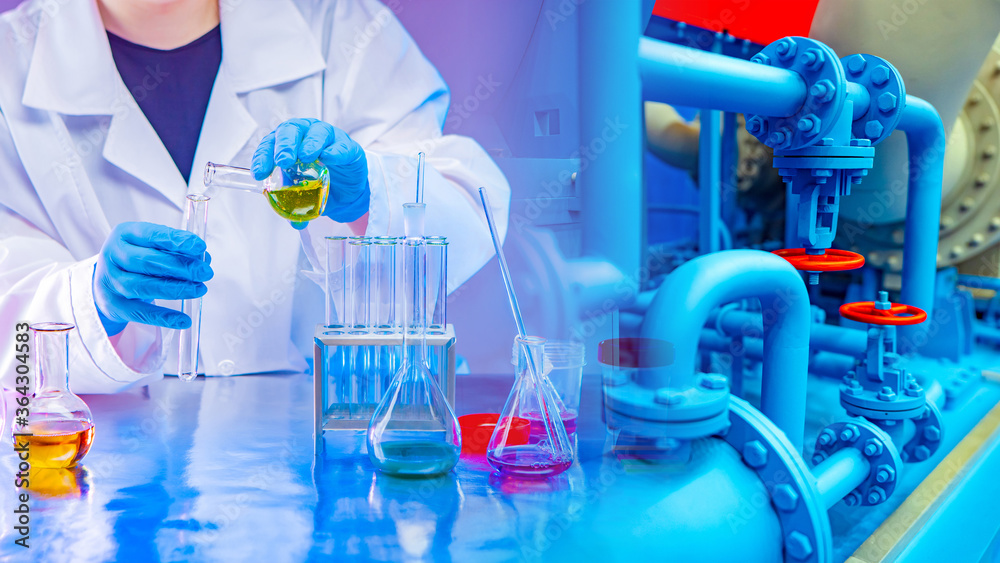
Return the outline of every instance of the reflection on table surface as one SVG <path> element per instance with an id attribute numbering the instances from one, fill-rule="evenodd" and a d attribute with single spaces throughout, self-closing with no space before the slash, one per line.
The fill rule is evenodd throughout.
<path id="1" fill-rule="evenodd" d="M 17 492 L 11 484 L 0 489 L 0 559 L 7 561 L 302 561 L 306 560 L 465 561 L 624 559 L 629 549 L 621 537 L 663 497 L 655 494 L 656 480 L 646 472 L 630 474 L 611 456 L 603 455 L 606 432 L 600 420 L 600 390 L 596 381 L 585 381 L 579 429 L 579 460 L 566 473 L 544 481 L 505 480 L 492 473 L 483 456 L 464 456 L 452 474 L 429 480 L 407 480 L 376 474 L 368 460 L 361 431 L 328 435 L 325 454 L 314 458 L 311 434 L 311 375 L 296 374 L 200 379 L 188 384 L 171 377 L 141 390 L 112 396 L 85 396 L 94 413 L 97 428 L 93 449 L 81 465 L 72 470 L 32 472 L 30 549 L 13 545 L 13 508 Z M 458 382 L 458 414 L 498 411 L 508 392 L 512 376 L 462 376 Z M 0 477 L 12 484 L 17 460 L 9 447 L 0 454 Z"/>

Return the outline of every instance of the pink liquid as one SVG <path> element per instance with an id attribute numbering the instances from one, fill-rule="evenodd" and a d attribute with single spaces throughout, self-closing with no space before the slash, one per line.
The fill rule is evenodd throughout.
<path id="1" fill-rule="evenodd" d="M 492 452 L 488 454 L 488 459 L 491 465 L 504 476 L 513 476 L 535 478 L 542 478 L 562 473 L 572 465 L 572 459 L 553 458 L 551 453 L 534 445 L 521 445 L 503 448 L 501 455 L 497 455 Z"/>
<path id="2" fill-rule="evenodd" d="M 530 422 L 530 438 L 531 442 L 536 442 L 546 436 L 544 424 L 539 413 L 529 413 L 526 417 Z M 571 435 L 576 432 L 577 422 L 577 411 L 568 408 L 562 415 L 563 423 L 565 427 L 567 434 Z"/>

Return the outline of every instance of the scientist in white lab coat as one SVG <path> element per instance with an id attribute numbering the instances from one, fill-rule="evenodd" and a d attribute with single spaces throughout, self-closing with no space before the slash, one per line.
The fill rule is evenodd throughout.
<path id="1" fill-rule="evenodd" d="M 76 393 L 115 392 L 172 373 L 176 349 L 168 329 L 189 326 L 187 317 L 160 305 L 166 300 L 204 296 L 200 371 L 209 375 L 229 375 L 306 369 L 305 359 L 291 337 L 322 321 L 322 309 L 303 306 L 299 281 L 304 274 L 321 280 L 325 235 L 402 235 L 401 205 L 414 197 L 416 152 L 427 152 L 426 194 L 428 231 L 450 238 L 449 289 L 454 289 L 486 263 L 493 251 L 475 190 L 482 184 L 490 189 L 496 217 L 505 232 L 510 192 L 503 175 L 482 148 L 471 139 L 441 133 L 449 102 L 448 88 L 385 4 L 369 0 L 31 0 L 0 16 L 0 274 L 0 343 L 0 366 L 12 365 L 14 322 L 66 321 L 78 326 L 70 342 L 71 381 Z M 258 177 L 297 158 L 323 160 L 331 169 L 331 197 L 323 216 L 297 231 L 277 215 L 261 196 L 227 190 L 213 194 L 205 242 L 179 230 L 186 195 L 203 191 L 201 171 L 207 161 L 251 166 Z"/>

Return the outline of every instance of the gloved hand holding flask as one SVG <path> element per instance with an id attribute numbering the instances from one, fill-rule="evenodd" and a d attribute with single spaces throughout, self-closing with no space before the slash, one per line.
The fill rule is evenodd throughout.
<path id="1" fill-rule="evenodd" d="M 253 176 L 259 181 L 267 178 L 275 167 L 290 169 L 298 162 L 311 163 L 318 160 L 328 168 L 330 181 L 329 197 L 322 214 L 338 222 L 345 223 L 357 220 L 368 211 L 370 198 L 367 160 L 364 150 L 342 130 L 327 123 L 314 119 L 292 119 L 283 123 L 263 138 L 254 155 L 252 165 Z M 297 228 L 303 228 L 306 223 L 292 223 Z"/>

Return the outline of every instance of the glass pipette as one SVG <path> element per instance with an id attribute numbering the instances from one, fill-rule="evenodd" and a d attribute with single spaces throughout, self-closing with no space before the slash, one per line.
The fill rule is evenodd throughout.
<path id="1" fill-rule="evenodd" d="M 417 175 L 417 184 L 416 203 L 424 203 L 424 188 L 425 166 L 425 152 L 418 152 Z"/>

